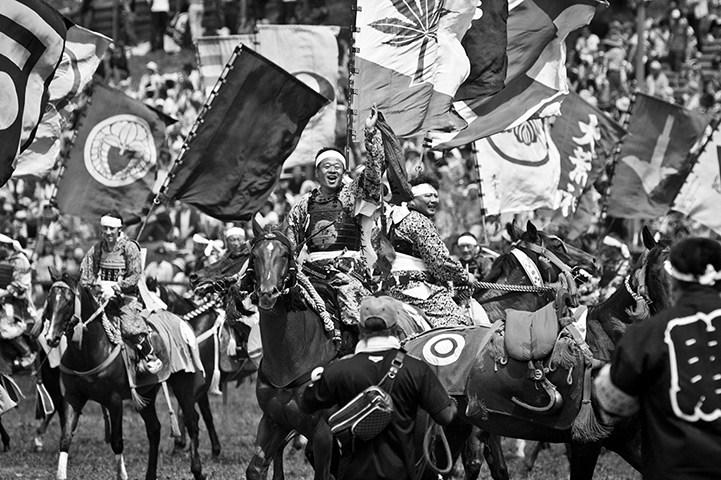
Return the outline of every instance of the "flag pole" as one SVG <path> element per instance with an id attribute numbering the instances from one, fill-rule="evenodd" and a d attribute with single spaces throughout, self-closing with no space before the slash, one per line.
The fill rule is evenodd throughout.
<path id="1" fill-rule="evenodd" d="M 357 12 L 362 10 L 357 4 L 357 0 L 353 0 L 351 7 L 350 32 L 350 40 L 348 62 L 348 86 L 347 109 L 346 118 L 347 122 L 346 129 L 346 144 L 345 151 L 346 157 L 350 164 L 350 156 L 352 152 L 352 145 L 356 140 L 355 132 L 353 126 L 354 122 L 354 118 L 359 113 L 353 107 L 353 98 L 358 95 L 358 90 L 355 86 L 355 75 L 360 72 L 356 67 L 356 61 L 355 57 L 359 50 L 355 45 L 356 40 L 355 35 L 361 29 L 356 27 L 357 19 Z"/>
<path id="2" fill-rule="evenodd" d="M 608 173 L 608 181 L 604 192 L 603 192 L 601 204 L 602 206 L 598 224 L 602 226 L 606 219 L 610 192 L 615 172 L 619 159 L 622 146 L 626 137 L 623 138 L 615 147 L 612 153 L 612 159 Z M 636 101 L 638 90 L 635 90 L 631 97 L 628 111 L 622 116 L 622 127 L 627 130 L 629 125 L 634 105 Z"/>
<path id="3" fill-rule="evenodd" d="M 478 197 L 480 206 L 481 220 L 483 231 L 483 241 L 484 245 L 489 245 L 486 223 L 486 213 L 482 183 L 481 171 L 478 159 L 478 152 L 475 140 L 474 142 L 470 143 L 473 160 L 476 168 L 478 189 Z"/>
<path id="4" fill-rule="evenodd" d="M 189 143 L 196 137 L 198 128 L 204 123 L 204 117 L 210 108 L 210 104 L 215 100 L 221 87 L 226 82 L 226 78 L 236 59 L 242 50 L 242 45 L 237 45 L 234 50 L 229 60 L 220 75 L 218 80 L 206 100 L 197 117 L 167 175 L 153 200 L 149 210 L 144 219 L 140 227 L 136 236 L 136 241 L 138 241 L 147 224 L 151 214 L 157 206 L 161 203 L 161 199 L 165 194 L 170 183 L 175 177 L 175 173 L 179 167 L 183 165 L 183 159 L 189 148 Z"/>

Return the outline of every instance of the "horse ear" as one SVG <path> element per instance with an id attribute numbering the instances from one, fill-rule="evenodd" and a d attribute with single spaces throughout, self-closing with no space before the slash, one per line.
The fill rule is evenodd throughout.
<path id="1" fill-rule="evenodd" d="M 52 266 L 49 266 L 48 269 L 50 275 L 51 281 L 56 282 L 60 280 L 61 276 L 57 269 Z"/>
<path id="2" fill-rule="evenodd" d="M 646 248 L 649 250 L 653 249 L 657 244 L 657 243 L 647 226 L 644 226 L 642 230 L 642 236 L 643 242 Z"/>
<path id="3" fill-rule="evenodd" d="M 536 227 L 529 219 L 527 222 L 526 231 L 529 236 L 530 240 L 533 242 L 537 241 L 538 237 L 538 232 Z"/>
<path id="4" fill-rule="evenodd" d="M 255 238 L 259 238 L 261 235 L 263 230 L 260 224 L 259 224 L 254 216 L 252 219 L 252 228 L 253 234 Z"/>
<path id="5" fill-rule="evenodd" d="M 514 240 L 514 242 L 519 240 L 522 233 L 516 228 L 515 224 L 508 222 L 510 223 L 506 223 L 506 230 L 510 237 L 513 242 Z"/>

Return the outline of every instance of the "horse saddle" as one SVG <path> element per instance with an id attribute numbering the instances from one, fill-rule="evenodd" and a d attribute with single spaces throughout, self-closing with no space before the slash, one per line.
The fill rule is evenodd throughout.
<path id="1" fill-rule="evenodd" d="M 150 333 L 148 333 L 148 340 L 153 348 L 153 353 L 162 363 L 161 369 L 155 374 L 139 371 L 137 365 L 139 358 L 139 354 L 137 350 L 137 344 L 131 339 L 123 338 L 125 348 L 122 349 L 123 357 L 128 373 L 134 381 L 136 387 L 141 387 L 154 384 L 165 381 L 169 378 L 171 372 L 170 361 L 170 357 L 167 346 L 165 342 L 157 330 L 152 324 L 148 323 L 151 329 Z"/>
<path id="2" fill-rule="evenodd" d="M 248 340 L 249 332 L 239 331 L 242 327 L 235 322 L 225 322 L 220 332 L 219 345 L 219 366 L 221 371 L 228 373 L 237 372 L 247 367 L 249 359 L 248 350 Z"/>

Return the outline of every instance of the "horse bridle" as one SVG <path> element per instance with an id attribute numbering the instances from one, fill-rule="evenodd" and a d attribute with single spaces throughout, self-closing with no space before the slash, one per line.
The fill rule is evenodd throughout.
<path id="1" fill-rule="evenodd" d="M 252 244 L 248 264 L 245 275 L 254 274 L 253 253 L 261 241 L 272 240 L 278 241 L 286 247 L 289 253 L 289 262 L 288 271 L 284 277 L 283 284 L 278 295 L 284 295 L 297 285 L 297 270 L 296 259 L 294 253 L 294 248 L 287 236 L 277 231 L 268 231 L 256 236 Z M 257 296 L 258 292 L 257 282 L 253 289 L 253 293 Z"/>
<path id="2" fill-rule="evenodd" d="M 50 290 L 54 288 L 61 288 L 70 291 L 74 297 L 74 310 L 72 319 L 67 323 L 63 331 L 63 334 L 67 335 L 72 327 L 73 327 L 78 323 L 83 321 L 81 315 L 82 309 L 79 291 L 77 289 L 73 289 L 66 281 L 58 280 L 51 285 Z M 46 307 L 43 312 L 43 316 L 45 320 L 49 320 L 47 316 L 48 309 Z M 91 320 L 95 318 L 94 316 L 90 316 Z M 87 325 L 88 321 L 83 324 Z"/>

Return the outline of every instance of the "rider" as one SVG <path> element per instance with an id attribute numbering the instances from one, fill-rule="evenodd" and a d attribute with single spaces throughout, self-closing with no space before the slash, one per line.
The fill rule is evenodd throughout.
<path id="1" fill-rule="evenodd" d="M 482 248 L 479 244 L 476 236 L 470 232 L 463 232 L 458 238 L 456 243 L 459 253 L 459 260 L 461 264 L 468 272 L 473 274 L 476 280 L 480 281 L 489 270 L 493 261 L 493 256 L 487 250 Z"/>
<path id="2" fill-rule="evenodd" d="M 343 182 L 348 167 L 346 157 L 338 150 L 329 146 L 320 150 L 315 159 L 315 175 L 320 186 L 300 197 L 289 213 L 289 232 L 294 246 L 306 246 L 308 254 L 303 263 L 303 270 L 314 283 L 319 281 L 331 284 L 337 292 L 341 320 L 347 324 L 358 324 L 358 305 L 359 299 L 368 294 L 369 275 L 367 262 L 361 252 L 370 246 L 363 245 L 361 222 L 358 211 L 365 206 L 377 203 L 380 197 L 380 182 L 382 163 L 384 157 L 380 134 L 376 127 L 377 113 L 375 107 L 366 121 L 365 142 L 368 159 L 362 174 L 350 183 Z"/>
<path id="3" fill-rule="evenodd" d="M 16 368 L 23 369 L 31 366 L 35 357 L 23 335 L 27 328 L 27 321 L 34 323 L 35 319 L 35 310 L 31 299 L 32 277 L 30 261 L 23 252 L 19 242 L 4 234 L 0 234 L 0 301 L 4 304 L 3 313 L 0 317 L 0 336 L 11 344 L 17 350 L 19 357 L 13 362 Z"/>
<path id="4" fill-rule="evenodd" d="M 422 174 L 410 181 L 412 188 L 413 198 L 406 206 L 394 206 L 389 213 L 389 230 L 388 237 L 396 253 L 395 259 L 392 263 L 390 277 L 384 281 L 383 288 L 390 296 L 416 307 L 425 313 L 433 327 L 469 324 L 470 320 L 461 307 L 454 302 L 448 283 L 452 282 L 457 286 L 468 286 L 475 288 L 477 281 L 474 275 L 466 270 L 460 262 L 452 258 L 437 229 L 432 220 L 438 204 L 438 179 L 427 174 Z"/>
<path id="5" fill-rule="evenodd" d="M 98 288 L 98 293 L 102 300 L 107 301 L 110 309 L 118 312 L 120 319 L 120 326 L 123 337 L 130 339 L 135 345 L 141 357 L 137 367 L 141 371 L 146 371 L 153 374 L 158 372 L 162 366 L 162 362 L 154 355 L 152 345 L 148 337 L 150 329 L 140 314 L 142 306 L 138 299 L 138 284 L 142 275 L 142 265 L 140 249 L 137 243 L 129 239 L 122 231 L 123 221 L 121 215 L 116 212 L 109 212 L 100 218 L 102 233 L 102 239 L 87 252 L 81 264 L 81 285 Z"/>

